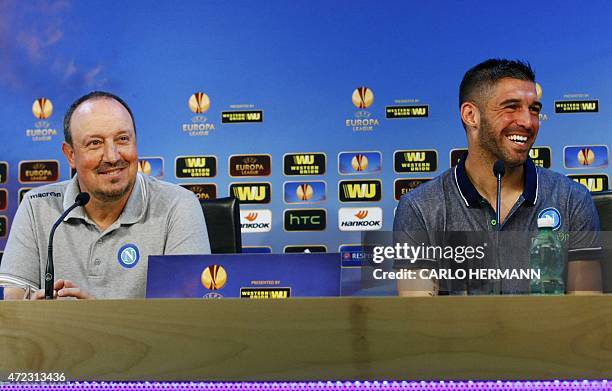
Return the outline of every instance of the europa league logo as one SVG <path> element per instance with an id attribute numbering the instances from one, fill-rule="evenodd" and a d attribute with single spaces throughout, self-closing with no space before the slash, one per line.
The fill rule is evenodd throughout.
<path id="1" fill-rule="evenodd" d="M 308 184 L 302 184 L 297 187 L 296 192 L 297 197 L 302 201 L 307 201 L 313 198 L 314 190 L 312 186 Z"/>
<path id="2" fill-rule="evenodd" d="M 192 95 L 189 100 L 189 107 L 192 112 L 199 114 L 205 113 L 209 109 L 210 105 L 210 100 L 207 94 L 201 92 L 197 92 Z"/>
<path id="3" fill-rule="evenodd" d="M 152 168 L 150 162 L 146 160 L 139 160 L 138 165 L 138 171 L 143 173 L 147 175 L 150 175 L 152 171 Z"/>
<path id="4" fill-rule="evenodd" d="M 543 94 L 542 88 L 540 84 L 536 82 L 535 84 L 536 94 L 537 98 L 540 99 L 542 98 L 542 94 Z"/>
<path id="5" fill-rule="evenodd" d="M 217 290 L 222 289 L 225 285 L 227 281 L 227 274 L 225 270 L 222 266 L 218 265 L 211 265 L 206 267 L 202 273 L 201 278 L 202 285 L 207 289 L 212 290 Z"/>
<path id="6" fill-rule="evenodd" d="M 577 156 L 578 160 L 581 165 L 591 165 L 595 159 L 595 155 L 592 149 L 588 148 L 584 148 L 580 149 Z"/>
<path id="7" fill-rule="evenodd" d="M 374 99 L 374 95 L 371 89 L 364 87 L 359 87 L 354 90 L 352 97 L 352 101 L 355 106 L 360 109 L 365 109 L 369 107 L 373 104 Z"/>
<path id="8" fill-rule="evenodd" d="M 45 98 L 40 98 L 35 100 L 32 106 L 32 112 L 35 117 L 39 119 L 46 119 L 50 117 L 53 111 L 53 107 L 52 103 L 49 99 Z"/>
<path id="9" fill-rule="evenodd" d="M 365 155 L 360 154 L 356 154 L 352 159 L 351 162 L 352 168 L 356 171 L 362 171 L 366 170 L 369 164 L 368 159 Z"/>

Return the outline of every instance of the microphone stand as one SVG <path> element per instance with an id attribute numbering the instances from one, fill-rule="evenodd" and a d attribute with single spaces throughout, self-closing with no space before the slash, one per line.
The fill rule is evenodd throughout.
<path id="1" fill-rule="evenodd" d="M 50 300 L 54 299 L 53 291 L 54 281 L 54 273 L 53 250 L 53 241 L 55 232 L 57 228 L 63 221 L 66 216 L 74 209 L 79 206 L 84 206 L 89 201 L 90 197 L 88 193 L 82 192 L 75 198 L 75 203 L 62 213 L 58 220 L 54 224 L 50 232 L 48 246 L 48 253 L 45 276 L 45 300 Z"/>
<path id="2" fill-rule="evenodd" d="M 503 160 L 497 160 L 494 164 L 493 169 L 493 173 L 497 180 L 496 214 L 496 228 L 495 233 L 496 241 L 496 254 L 495 259 L 496 267 L 499 271 L 500 267 L 500 255 L 499 240 L 499 236 L 501 229 L 501 180 L 505 173 L 505 168 Z M 501 294 L 502 290 L 501 281 L 495 281 L 494 285 L 494 289 L 496 294 Z"/>

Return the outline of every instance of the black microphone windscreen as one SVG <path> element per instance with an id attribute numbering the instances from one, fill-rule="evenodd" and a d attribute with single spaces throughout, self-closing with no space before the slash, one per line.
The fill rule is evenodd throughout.
<path id="1" fill-rule="evenodd" d="M 505 173 L 505 166 L 503 161 L 502 160 L 498 160 L 494 163 L 493 170 L 494 176 L 499 177 L 497 176 L 503 177 Z"/>
<path id="2" fill-rule="evenodd" d="M 85 192 L 82 192 L 78 194 L 75 200 L 75 203 L 79 206 L 83 206 L 87 204 L 89 202 L 90 198 L 90 197 L 89 193 Z"/>

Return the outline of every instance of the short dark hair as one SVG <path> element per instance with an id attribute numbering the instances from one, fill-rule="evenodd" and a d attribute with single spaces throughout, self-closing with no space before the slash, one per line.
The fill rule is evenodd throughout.
<path id="1" fill-rule="evenodd" d="M 535 73 L 530 64 L 519 60 L 495 59 L 489 59 L 473 67 L 466 72 L 460 85 L 459 96 L 459 105 L 461 106 L 464 102 L 469 101 L 476 103 L 478 105 L 482 104 L 482 100 L 490 91 L 501 78 L 510 78 L 535 82 Z"/>
<path id="2" fill-rule="evenodd" d="M 87 101 L 97 99 L 113 99 L 119 103 L 127 110 L 130 115 L 135 133 L 136 135 L 136 127 L 134 117 L 132 111 L 125 101 L 116 95 L 105 91 L 94 91 L 82 96 L 73 102 L 67 111 L 64 117 L 63 124 L 65 142 L 72 146 L 72 138 L 70 126 L 72 115 L 79 105 Z"/>

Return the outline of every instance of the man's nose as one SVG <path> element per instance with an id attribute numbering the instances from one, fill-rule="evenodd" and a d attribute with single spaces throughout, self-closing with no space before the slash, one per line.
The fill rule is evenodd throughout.
<path id="1" fill-rule="evenodd" d="M 120 160 L 120 156 L 118 152 L 117 145 L 113 142 L 107 142 L 109 143 L 105 143 L 104 152 L 104 160 L 110 163 L 112 163 L 116 162 Z"/>
<path id="2" fill-rule="evenodd" d="M 529 108 L 525 108 L 525 109 L 520 110 L 518 114 L 516 115 L 518 116 L 516 121 L 518 125 L 526 129 L 528 129 L 533 130 L 534 125 L 534 121 L 540 120 L 535 117 L 534 116 Z"/>

